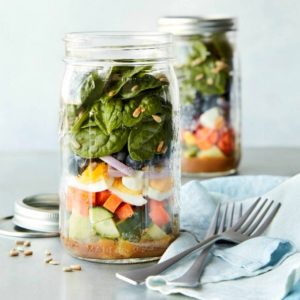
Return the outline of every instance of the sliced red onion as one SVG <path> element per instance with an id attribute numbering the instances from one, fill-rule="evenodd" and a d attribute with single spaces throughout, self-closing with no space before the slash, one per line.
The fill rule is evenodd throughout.
<path id="1" fill-rule="evenodd" d="M 145 172 L 145 176 L 151 179 L 159 179 L 169 177 L 171 174 L 172 173 L 168 170 L 162 170 L 164 171 L 157 172 L 153 171 L 149 171 Z"/>
<path id="2" fill-rule="evenodd" d="M 121 177 L 126 176 L 126 175 L 118 170 L 115 169 L 110 166 L 109 165 L 108 171 L 108 175 L 111 177 Z"/>
<path id="3" fill-rule="evenodd" d="M 134 170 L 121 162 L 115 158 L 111 156 L 104 156 L 99 158 L 105 162 L 109 165 L 124 174 L 122 175 L 125 176 L 133 176 L 134 174 Z"/>

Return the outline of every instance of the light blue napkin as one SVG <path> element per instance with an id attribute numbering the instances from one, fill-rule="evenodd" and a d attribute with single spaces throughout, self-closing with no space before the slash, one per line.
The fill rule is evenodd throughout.
<path id="1" fill-rule="evenodd" d="M 300 247 L 285 239 L 285 234 L 275 226 L 272 235 L 252 239 L 234 247 L 223 249 L 213 249 L 210 261 L 201 279 L 201 286 L 197 288 L 185 288 L 168 285 L 168 282 L 182 275 L 192 264 L 199 253 L 194 253 L 179 262 L 160 276 L 149 277 L 146 282 L 147 287 L 165 294 L 180 293 L 198 299 L 212 299 L 233 300 L 237 299 L 270 300 L 282 299 L 292 288 L 300 277 L 300 254 L 296 252 Z M 201 181 L 192 181 L 183 186 L 181 196 L 182 201 L 181 208 L 181 227 L 189 232 L 184 233 L 170 246 L 161 259 L 166 259 L 196 243 L 196 237 L 202 240 L 209 225 L 210 220 L 218 202 L 223 201 L 248 199 L 244 202 L 248 206 L 253 200 L 250 198 L 265 194 L 275 200 L 284 202 L 284 197 L 300 196 L 300 175 L 288 180 L 284 177 L 262 176 L 237 176 Z M 292 220 L 296 216 L 294 212 L 288 213 L 292 208 L 290 203 L 295 203 L 296 199 L 285 201 L 287 205 L 283 207 L 278 215 L 279 220 L 289 214 Z M 296 232 L 290 236 L 295 237 Z M 281 280 L 280 285 L 277 281 Z"/>

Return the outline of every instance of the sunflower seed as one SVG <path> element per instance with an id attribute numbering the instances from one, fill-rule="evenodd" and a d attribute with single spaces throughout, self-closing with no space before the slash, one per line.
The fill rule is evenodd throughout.
<path id="1" fill-rule="evenodd" d="M 24 256 L 29 256 L 33 255 L 33 251 L 29 250 L 25 250 L 24 252 Z"/>
<path id="2" fill-rule="evenodd" d="M 115 93 L 114 91 L 110 91 L 108 94 L 109 97 L 113 97 Z"/>
<path id="3" fill-rule="evenodd" d="M 54 259 L 50 257 L 46 258 L 45 258 L 44 262 L 47 263 L 49 263 Z"/>
<path id="4" fill-rule="evenodd" d="M 164 83 L 165 82 L 169 82 L 166 76 L 161 76 L 158 78 L 160 82 Z"/>
<path id="5" fill-rule="evenodd" d="M 201 64 L 203 62 L 202 58 L 198 58 L 194 60 L 193 60 L 191 64 L 193 66 L 195 66 Z"/>
<path id="6" fill-rule="evenodd" d="M 164 141 L 161 141 L 158 145 L 156 150 L 159 154 L 162 150 L 164 145 Z"/>
<path id="7" fill-rule="evenodd" d="M 168 148 L 166 145 L 162 148 L 161 152 L 164 154 L 167 152 Z"/>
<path id="8" fill-rule="evenodd" d="M 152 119 L 153 118 L 155 122 L 160 123 L 161 123 L 162 120 L 160 116 L 156 115 L 152 115 Z"/>
<path id="9" fill-rule="evenodd" d="M 131 92 L 134 92 L 138 90 L 139 86 L 138 85 L 134 85 L 131 89 Z"/>
<path id="10" fill-rule="evenodd" d="M 9 252 L 9 254 L 11 257 L 15 257 L 19 255 L 19 252 L 17 250 L 13 249 Z"/>
<path id="11" fill-rule="evenodd" d="M 203 79 L 204 75 L 201 73 L 197 75 L 196 74 L 195 80 L 198 81 L 202 79 Z"/>
<path id="12" fill-rule="evenodd" d="M 74 271 L 81 271 L 81 266 L 79 265 L 71 265 L 70 268 Z"/>
<path id="13" fill-rule="evenodd" d="M 141 108 L 139 105 L 134 111 L 132 115 L 135 119 L 136 118 L 140 116 L 139 115 L 141 114 Z"/>
<path id="14" fill-rule="evenodd" d="M 31 246 L 31 242 L 29 241 L 24 241 L 23 245 L 26 247 L 30 247 Z"/>
<path id="15" fill-rule="evenodd" d="M 63 267 L 63 271 L 66 272 L 72 272 L 73 271 L 71 267 Z"/>
<path id="16" fill-rule="evenodd" d="M 208 78 L 206 82 L 207 82 L 208 85 L 213 85 L 213 79 L 212 78 Z"/>

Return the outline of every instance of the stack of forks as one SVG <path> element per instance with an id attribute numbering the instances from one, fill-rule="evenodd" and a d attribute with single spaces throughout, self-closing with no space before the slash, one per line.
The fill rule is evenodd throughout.
<path id="1" fill-rule="evenodd" d="M 267 199 L 258 198 L 244 213 L 242 203 L 231 203 L 219 204 L 217 207 L 204 240 L 180 253 L 160 263 L 145 268 L 116 273 L 117 278 L 135 285 L 144 283 L 147 277 L 159 274 L 179 261 L 186 256 L 195 251 L 202 251 L 189 270 L 185 272 L 182 276 L 167 283 L 171 285 L 186 287 L 197 287 L 200 283 L 200 279 L 207 264 L 207 259 L 209 252 L 215 243 L 225 243 L 229 245 L 239 244 L 250 239 L 261 235 L 271 223 L 280 208 L 281 203 L 276 203 Z"/>

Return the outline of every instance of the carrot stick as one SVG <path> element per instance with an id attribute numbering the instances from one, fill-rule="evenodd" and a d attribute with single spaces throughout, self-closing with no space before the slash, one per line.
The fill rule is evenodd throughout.
<path id="1" fill-rule="evenodd" d="M 102 206 L 109 197 L 111 194 L 112 193 L 108 190 L 104 190 L 106 191 L 98 192 L 96 194 L 96 206 Z"/>

